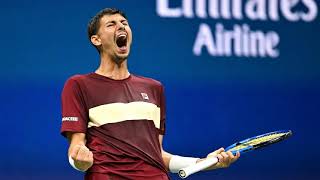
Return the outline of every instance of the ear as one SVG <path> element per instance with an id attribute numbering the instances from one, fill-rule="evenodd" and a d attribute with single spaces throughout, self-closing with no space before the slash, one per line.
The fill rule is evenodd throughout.
<path id="1" fill-rule="evenodd" d="M 90 39 L 93 45 L 98 46 L 102 45 L 101 44 L 101 40 L 98 35 L 92 35 Z"/>

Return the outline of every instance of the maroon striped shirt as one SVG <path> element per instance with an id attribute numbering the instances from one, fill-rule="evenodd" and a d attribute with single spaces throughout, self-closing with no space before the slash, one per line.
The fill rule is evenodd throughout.
<path id="1" fill-rule="evenodd" d="M 68 79 L 64 87 L 62 94 L 62 121 L 61 132 L 64 136 L 66 132 L 80 132 L 86 134 L 87 142 L 87 147 L 94 153 L 94 164 L 86 173 L 97 173 L 120 177 L 128 179 L 152 179 L 155 177 L 167 177 L 167 171 L 164 165 L 161 154 L 161 148 L 159 142 L 159 134 L 164 134 L 165 130 L 165 107 L 163 87 L 160 82 L 149 78 L 133 75 L 123 80 L 114 80 L 95 73 L 83 75 L 76 75 Z"/>

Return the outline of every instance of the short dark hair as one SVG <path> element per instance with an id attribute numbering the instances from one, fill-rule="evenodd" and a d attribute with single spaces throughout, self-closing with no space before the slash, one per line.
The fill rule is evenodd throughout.
<path id="1" fill-rule="evenodd" d="M 122 16 L 126 19 L 127 19 L 127 17 L 124 12 L 118 9 L 114 8 L 105 8 L 100 11 L 93 17 L 91 19 L 88 24 L 88 26 L 87 28 L 89 41 L 91 42 L 91 36 L 96 35 L 100 27 L 100 21 L 103 16 L 108 15 L 120 14 Z M 100 54 L 100 48 L 92 44 L 98 51 Z"/>

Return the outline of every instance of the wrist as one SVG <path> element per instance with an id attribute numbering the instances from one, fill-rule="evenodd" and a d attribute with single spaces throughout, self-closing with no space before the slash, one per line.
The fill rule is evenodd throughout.
<path id="1" fill-rule="evenodd" d="M 207 158 L 201 158 L 197 159 L 196 163 L 198 163 L 206 159 Z"/>
<path id="2" fill-rule="evenodd" d="M 68 157 L 69 161 L 69 164 L 75 169 L 82 172 L 85 172 L 87 170 L 83 170 L 77 167 L 76 167 L 74 159 L 69 155 Z"/>
<path id="3" fill-rule="evenodd" d="M 171 157 L 169 164 L 169 168 L 170 172 L 174 173 L 178 173 L 179 170 L 183 168 L 188 167 L 188 166 L 196 164 L 199 159 L 200 158 L 188 157 L 184 157 L 175 155 Z"/>

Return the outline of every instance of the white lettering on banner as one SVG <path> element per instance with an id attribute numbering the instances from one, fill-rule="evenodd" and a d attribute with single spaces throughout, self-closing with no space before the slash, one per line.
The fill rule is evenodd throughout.
<path id="1" fill-rule="evenodd" d="M 206 6 L 206 0 L 199 0 L 195 2 L 197 3 L 196 7 L 196 13 L 197 17 L 202 18 L 207 18 L 207 14 L 205 10 Z"/>
<path id="2" fill-rule="evenodd" d="M 279 21 L 278 6 L 278 0 L 269 0 L 269 7 L 268 12 L 270 20 L 275 21 Z"/>
<path id="3" fill-rule="evenodd" d="M 233 0 L 232 13 L 235 19 L 241 19 L 243 18 L 241 9 L 242 5 L 242 1 L 240 0 L 235 0 L 234 2 Z"/>
<path id="4" fill-rule="evenodd" d="M 292 8 L 296 6 L 299 2 L 299 0 L 287 0 L 285 1 L 281 1 L 281 9 L 283 14 L 286 18 L 287 19 L 291 21 L 298 21 L 300 17 L 299 16 L 300 14 L 296 12 L 292 12 Z"/>
<path id="5" fill-rule="evenodd" d="M 159 16 L 165 18 L 186 18 L 190 19 L 197 18 L 205 20 L 210 19 L 235 20 L 264 21 L 269 21 L 276 22 L 282 20 L 286 20 L 292 22 L 302 21 L 306 22 L 310 22 L 315 20 L 318 14 L 318 6 L 315 0 L 181 0 L 180 8 L 176 3 L 175 7 L 170 7 L 170 0 L 156 0 L 156 11 Z M 280 42 L 280 36 L 275 30 L 251 30 L 249 24 L 234 24 L 233 29 L 229 30 L 225 29 L 223 23 L 217 23 L 213 32 L 207 23 L 201 23 L 193 45 L 193 51 L 194 55 L 199 56 L 205 51 L 211 56 L 226 57 L 234 56 L 237 57 L 263 57 L 276 58 L 280 56 L 280 50 L 278 49 Z M 297 7 L 301 8 L 303 6 L 305 10 L 297 10 Z"/>
<path id="6" fill-rule="evenodd" d="M 308 12 L 310 13 L 301 13 L 301 19 L 307 22 L 311 22 L 312 21 L 317 17 L 318 11 L 318 7 L 315 1 L 311 0 L 302 0 L 302 1 L 309 11 Z"/>
<path id="7" fill-rule="evenodd" d="M 160 17 L 173 17 L 173 18 L 182 16 L 182 12 L 181 8 L 169 8 L 169 0 L 157 0 L 156 9 L 157 12 Z"/>
<path id="8" fill-rule="evenodd" d="M 316 0 L 181 0 L 181 7 L 173 7 L 175 8 L 169 6 L 170 2 L 169 0 L 156 0 L 156 10 L 159 16 L 165 18 L 176 18 L 180 17 L 191 18 L 202 18 L 223 19 L 228 20 L 232 19 L 239 20 L 243 20 L 245 17 L 252 20 L 256 20 L 267 21 L 267 20 L 278 21 L 280 20 L 279 13 L 282 14 L 283 18 L 289 21 L 295 22 L 300 20 L 308 22 L 313 21 L 317 17 L 318 11 Z M 292 10 L 300 4 L 306 8 L 306 11 L 300 11 Z M 207 15 L 207 10 L 209 15 Z"/>
<path id="9" fill-rule="evenodd" d="M 192 18 L 194 17 L 193 8 L 192 3 L 193 5 L 193 0 L 183 0 L 182 3 L 183 10 L 182 8 L 183 13 L 186 18 Z"/>
<path id="10" fill-rule="evenodd" d="M 265 33 L 259 30 L 255 31 L 251 31 L 247 24 L 241 25 L 234 25 L 233 30 L 225 30 L 222 24 L 218 23 L 216 26 L 216 33 L 213 35 L 210 28 L 207 24 L 201 23 L 199 29 L 193 48 L 193 53 L 198 56 L 202 54 L 202 50 L 206 49 L 209 54 L 213 56 L 221 56 L 252 57 L 270 57 L 275 58 L 279 56 L 279 52 L 276 48 L 280 41 L 280 37 L 276 32 L 272 31 Z"/>
<path id="11" fill-rule="evenodd" d="M 266 10 L 266 3 L 265 1 L 257 0 L 252 0 L 248 1 L 245 7 L 245 11 L 249 19 L 254 20 L 265 20 L 267 19 Z"/>

